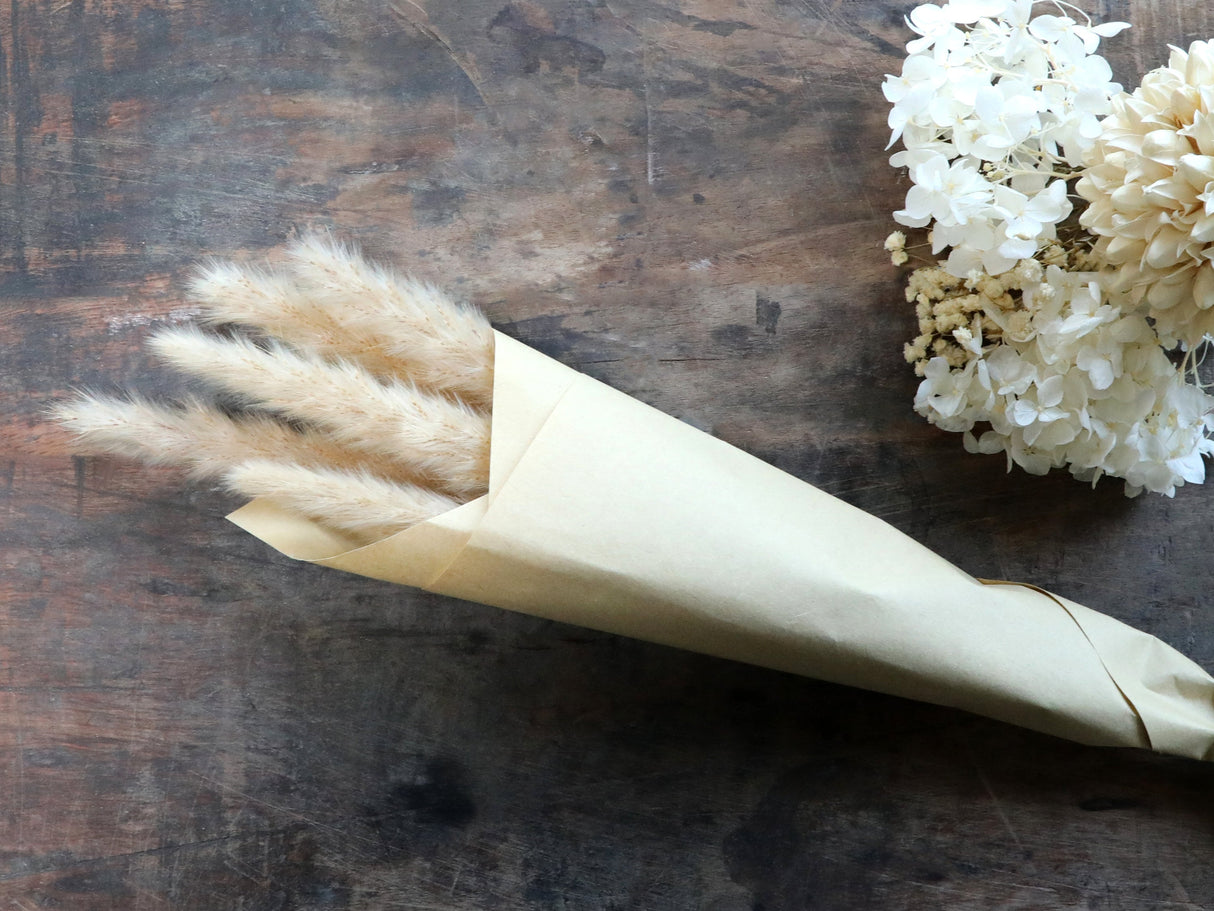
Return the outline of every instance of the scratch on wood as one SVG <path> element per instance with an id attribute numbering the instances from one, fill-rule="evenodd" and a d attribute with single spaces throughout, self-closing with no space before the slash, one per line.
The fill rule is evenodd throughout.
<path id="1" fill-rule="evenodd" d="M 987 777 L 975 760 L 974 768 L 977 776 L 990 798 L 993 806 L 1004 827 L 1011 837 L 1016 846 L 1018 852 L 1022 855 L 1026 853 L 1023 844 L 1004 810 L 1001 802 L 995 793 Z"/>
<path id="2" fill-rule="evenodd" d="M 425 21 L 419 21 L 408 14 L 396 3 L 390 3 L 389 8 L 399 17 L 426 36 L 438 43 L 469 80 L 482 103 L 489 109 L 489 103 L 481 87 L 483 81 L 474 64 L 461 59 L 447 39 L 428 23 L 428 13 L 413 0 L 403 0 L 418 11 Z"/>
<path id="3" fill-rule="evenodd" d="M 645 141 L 646 145 L 646 176 L 648 185 L 653 187 L 656 177 L 656 153 L 654 145 L 654 137 L 653 114 L 651 100 L 651 76 L 649 50 L 650 46 L 647 39 L 642 47 L 642 73 L 644 90 L 643 94 L 646 119 Z"/>
<path id="4" fill-rule="evenodd" d="M 353 817 L 341 817 L 331 822 L 327 822 L 318 817 L 296 811 L 284 805 L 257 798 L 218 779 L 191 770 L 191 774 L 218 790 L 238 797 L 253 805 L 258 806 L 281 813 L 307 826 L 340 834 L 347 838 L 351 837 L 339 824 Z M 368 844 L 375 844 L 374 840 L 364 837 L 357 837 L 352 840 Z"/>
<path id="5" fill-rule="evenodd" d="M 72 461 L 74 470 L 76 490 L 76 512 L 77 518 L 83 517 L 83 506 L 85 483 L 85 466 L 86 462 L 84 457 L 77 455 L 72 455 Z"/>

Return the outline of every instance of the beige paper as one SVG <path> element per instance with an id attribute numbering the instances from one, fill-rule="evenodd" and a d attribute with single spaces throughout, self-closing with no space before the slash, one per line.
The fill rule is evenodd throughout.
<path id="1" fill-rule="evenodd" d="M 1162 641 L 1091 610 L 1025 586 L 981 583 L 882 522 L 730 446 L 578 373 L 502 335 L 497 336 L 490 490 L 485 497 L 373 545 L 349 551 L 341 537 L 257 499 L 229 518 L 289 556 L 469 600 L 795 673 L 968 710 L 1086 743 L 1145 747 L 1200 759 L 1214 754 L 1214 679 Z"/>

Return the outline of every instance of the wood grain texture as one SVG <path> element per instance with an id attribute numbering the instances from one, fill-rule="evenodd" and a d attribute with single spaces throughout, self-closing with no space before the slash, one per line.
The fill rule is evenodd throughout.
<path id="1" fill-rule="evenodd" d="M 1193 909 L 1214 907 L 1214 768 L 1137 753 L 1083 748 L 970 716 L 565 627 L 290 563 L 221 520 L 232 499 L 159 470 L 77 457 L 43 409 L 78 386 L 170 394 L 180 387 L 141 350 L 148 329 L 192 318 L 181 288 L 200 257 L 273 257 L 294 231 L 329 226 L 385 259 L 474 301 L 512 335 L 881 516 L 979 576 L 1032 580 L 1154 633 L 1214 669 L 1214 488 L 1127 502 L 1117 487 L 1005 473 L 1002 460 L 973 457 L 911 413 L 914 380 L 899 353 L 914 324 L 881 246 L 906 183 L 886 163 L 881 74 L 898 69 L 909 4 L 887 0 L 459 0 L 7 0 L 0 8 L 0 901 L 2 909 L 918 909 Z M 1093 14 L 1135 23 L 1108 51 L 1123 82 L 1164 61 L 1167 46 L 1214 34 L 1214 11 L 1187 0 L 1084 0 Z"/>

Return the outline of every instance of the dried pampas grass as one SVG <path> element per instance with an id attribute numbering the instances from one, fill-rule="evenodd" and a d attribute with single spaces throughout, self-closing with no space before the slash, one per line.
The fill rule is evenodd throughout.
<path id="1" fill-rule="evenodd" d="M 53 416 L 76 434 L 85 451 L 180 466 L 196 477 L 217 478 L 242 496 L 265 497 L 365 542 L 386 536 L 482 495 L 487 489 L 494 339 L 486 318 L 429 287 L 366 262 L 356 251 L 323 235 L 309 235 L 290 248 L 285 266 L 277 270 L 217 262 L 203 267 L 189 286 L 210 325 L 235 325 L 234 333 L 211 333 L 194 327 L 161 331 L 150 339 L 149 348 L 171 366 L 238 400 L 247 410 L 235 416 L 196 398 L 174 405 L 85 394 L 54 409 Z"/>
<path id="2" fill-rule="evenodd" d="M 352 359 L 374 374 L 392 377 L 406 375 L 419 387 L 458 398 L 473 407 L 488 408 L 492 395 L 493 336 L 488 323 L 480 313 L 455 303 L 435 288 L 367 262 L 353 249 L 323 235 L 309 235 L 289 247 L 287 272 L 273 272 L 217 262 L 201 268 L 189 288 L 211 323 L 234 323 L 259 328 L 283 341 L 311 351 L 320 356 Z"/>
<path id="3" fill-rule="evenodd" d="M 244 496 L 270 498 L 285 508 L 295 511 L 361 538 L 372 540 L 384 537 L 458 506 L 458 500 L 418 485 L 390 482 L 365 471 L 353 472 L 327 468 L 312 468 L 269 460 L 251 460 L 236 465 L 224 473 L 223 479 L 229 488 Z"/>
<path id="4" fill-rule="evenodd" d="M 457 496 L 478 496 L 485 488 L 489 427 L 488 416 L 460 402 L 424 392 L 396 380 L 380 380 L 353 361 L 324 359 L 299 353 L 277 342 L 260 347 L 247 338 L 207 335 L 195 329 L 171 329 L 152 336 L 148 347 L 165 362 L 241 399 L 244 403 L 295 419 L 330 433 L 334 440 L 357 451 L 399 458 L 438 486 Z"/>
<path id="5" fill-rule="evenodd" d="M 82 447 L 90 453 L 116 455 L 156 465 L 174 465 L 185 468 L 196 478 L 219 478 L 233 465 L 249 459 L 279 460 L 310 467 L 332 467 L 356 471 L 363 470 L 390 479 L 416 483 L 417 475 L 394 459 L 351 452 L 322 432 L 288 425 L 267 414 L 248 413 L 232 416 L 194 398 L 175 405 L 160 405 L 135 396 L 123 400 L 89 395 L 54 407 L 52 416 L 75 434 Z"/>

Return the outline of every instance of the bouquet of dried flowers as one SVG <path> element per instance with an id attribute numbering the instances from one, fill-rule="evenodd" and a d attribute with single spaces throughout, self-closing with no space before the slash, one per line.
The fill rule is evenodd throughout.
<path id="1" fill-rule="evenodd" d="M 57 412 L 89 449 L 177 463 L 254 497 L 231 520 L 292 557 L 453 596 L 760 665 L 966 709 L 1087 743 L 1144 747 L 1196 758 L 1214 757 L 1214 679 L 1163 642 L 1105 616 L 1032 587 L 973 579 L 879 520 L 490 329 L 483 318 L 430 288 L 374 266 L 326 239 L 308 238 L 293 247 L 281 271 L 212 264 L 192 285 L 207 319 L 225 330 L 169 329 L 152 338 L 153 351 L 240 404 L 233 410 L 195 399 L 175 406 L 85 395 Z"/>
<path id="2" fill-rule="evenodd" d="M 921 381 L 914 409 L 943 430 L 960 433 L 969 452 L 1005 453 L 1008 462 L 1036 475 L 1064 466 L 1077 478 L 1094 484 L 1103 475 L 1123 478 L 1128 496 L 1147 490 L 1172 496 L 1178 486 L 1205 480 L 1204 457 L 1214 452 L 1214 399 L 1203 390 L 1195 372 L 1200 349 L 1214 330 L 1214 48 L 1203 41 L 1173 52 L 1167 65 L 1148 74 L 1133 93 L 1123 92 L 1097 48 L 1128 25 L 1120 22 L 1097 24 L 1062 0 L 948 0 L 916 7 L 906 21 L 918 37 L 909 42 L 901 75 L 885 78 L 893 140 L 904 145 L 890 163 L 907 169 L 912 185 L 894 220 L 910 228 L 928 228 L 932 256 L 947 255 L 910 272 L 906 297 L 916 305 L 920 333 L 905 349 Z M 885 241 L 896 265 L 908 262 L 906 235 L 897 231 Z"/>

